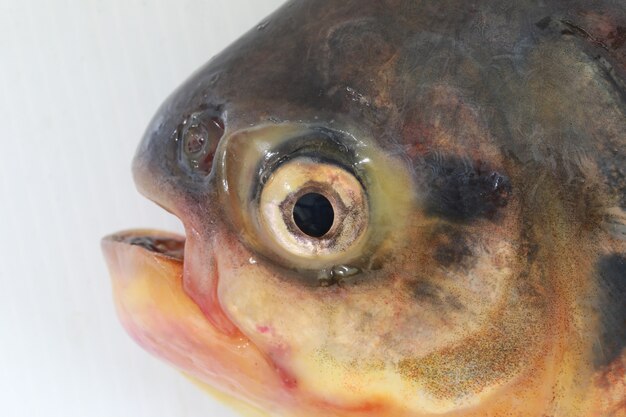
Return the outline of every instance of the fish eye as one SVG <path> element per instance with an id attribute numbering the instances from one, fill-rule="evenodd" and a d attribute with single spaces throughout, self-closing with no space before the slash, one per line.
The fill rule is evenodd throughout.
<path id="1" fill-rule="evenodd" d="M 301 157 L 286 162 L 277 168 L 267 180 L 260 194 L 259 209 L 259 222 L 264 235 L 282 252 L 286 252 L 291 257 L 329 261 L 337 259 L 362 241 L 368 225 L 368 202 L 362 185 L 352 173 L 332 163 L 319 162 L 310 158 Z"/>
<path id="2" fill-rule="evenodd" d="M 323 126 L 285 123 L 262 125 L 230 132 L 218 148 L 219 170 L 214 170 L 220 185 L 219 193 L 234 231 L 249 249 L 265 257 L 268 262 L 293 270 L 315 281 L 328 272 L 347 275 L 356 270 L 377 269 L 387 258 L 394 246 L 404 244 L 405 225 L 418 202 L 412 167 L 379 147 L 373 138 L 364 133 L 355 136 L 348 129 L 339 131 Z"/>
<path id="3" fill-rule="evenodd" d="M 222 121 L 216 117 L 205 119 L 201 113 L 195 113 L 187 119 L 183 125 L 181 132 L 181 140 L 182 154 L 186 163 L 193 169 L 206 173 L 210 173 L 216 148 L 224 132 L 224 126 Z"/>

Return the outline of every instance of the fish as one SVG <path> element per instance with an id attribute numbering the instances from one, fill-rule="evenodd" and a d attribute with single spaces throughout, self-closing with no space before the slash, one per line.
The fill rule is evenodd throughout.
<path id="1" fill-rule="evenodd" d="M 182 220 L 185 236 L 150 229 L 115 232 L 101 241 L 110 272 L 117 313 L 126 331 L 143 348 L 177 368 L 204 389 L 249 416 L 316 417 L 513 416 L 626 417 L 626 2 L 611 0 L 481 0 L 477 2 L 397 0 L 291 0 L 203 66 L 166 99 L 147 128 L 132 164 L 138 191 Z"/>

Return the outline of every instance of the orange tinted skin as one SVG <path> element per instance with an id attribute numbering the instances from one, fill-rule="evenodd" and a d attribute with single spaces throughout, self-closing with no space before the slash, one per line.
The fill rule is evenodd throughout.
<path id="1" fill-rule="evenodd" d="M 626 8 L 615 2 L 518 1 L 469 4 L 455 2 L 347 1 L 291 2 L 271 17 L 263 32 L 252 31 L 201 70 L 168 99 L 148 129 L 133 166 L 139 190 L 181 219 L 188 235 L 184 238 L 153 231 L 124 232 L 104 240 L 119 316 L 135 341 L 254 416 L 329 416 L 626 416 L 626 153 Z M 317 242 L 300 234 L 284 209 L 303 186 L 343 202 L 328 236 Z"/>
<path id="2" fill-rule="evenodd" d="M 337 416 L 367 416 L 428 415 L 408 412 L 403 406 L 384 396 L 343 405 L 341 396 L 332 400 L 317 398 L 315 394 L 299 387 L 297 381 L 278 369 L 276 363 L 286 359 L 279 354 L 270 357 L 244 336 L 227 336 L 214 328 L 182 288 L 182 261 L 152 252 L 142 247 L 106 240 L 103 245 L 110 265 L 117 308 L 123 324 L 131 336 L 151 353 L 166 360 L 195 379 L 229 395 L 223 398 L 227 403 L 240 402 L 249 406 L 239 406 L 246 415 L 283 415 L 306 416 L 326 415 Z M 572 344 L 561 340 L 573 340 L 572 329 L 565 322 L 562 327 L 552 326 L 549 338 L 543 330 L 530 336 L 546 338 L 539 345 L 540 354 L 524 365 L 524 369 L 510 382 L 476 406 L 463 410 L 462 416 L 539 415 L 547 409 L 559 409 L 572 410 L 575 405 L 578 415 L 623 415 L 624 388 L 626 380 L 622 361 L 614 362 L 607 371 L 580 376 L 588 367 L 574 359 L 579 359 L 579 353 L 570 351 Z M 556 306 L 548 314 L 546 321 L 552 322 L 557 315 Z M 156 232 L 148 232 L 150 236 L 170 237 Z M 566 311 L 561 311 L 562 316 L 569 316 Z"/>

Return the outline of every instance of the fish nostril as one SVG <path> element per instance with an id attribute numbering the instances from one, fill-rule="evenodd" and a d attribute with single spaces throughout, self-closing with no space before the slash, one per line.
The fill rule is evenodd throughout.
<path id="1" fill-rule="evenodd" d="M 330 201 L 324 195 L 317 193 L 307 193 L 298 199 L 293 209 L 293 218 L 295 223 L 300 230 L 307 235 L 312 237 L 319 238 L 325 235 L 332 227 L 334 220 L 334 210 Z"/>
<path id="2" fill-rule="evenodd" d="M 216 149 L 218 144 L 224 133 L 224 123 L 220 118 L 216 117 L 206 118 L 204 114 L 200 113 L 196 113 L 183 123 L 182 134 L 182 152 L 187 163 L 194 169 L 208 174 L 211 170 Z"/>

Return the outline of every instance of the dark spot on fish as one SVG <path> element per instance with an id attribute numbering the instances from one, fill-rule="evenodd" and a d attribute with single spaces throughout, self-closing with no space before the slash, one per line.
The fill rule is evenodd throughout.
<path id="1" fill-rule="evenodd" d="M 457 231 L 452 231 L 439 235 L 440 242 L 435 249 L 434 257 L 441 266 L 448 267 L 456 265 L 459 266 L 468 266 L 468 260 L 473 254 L 471 247 L 466 238 L 463 234 Z"/>
<path id="2" fill-rule="evenodd" d="M 626 42 L 626 28 L 624 27 L 618 26 L 615 31 L 610 33 L 608 38 L 612 40 L 611 44 L 611 48 L 616 49 L 621 48 Z"/>
<path id="3" fill-rule="evenodd" d="M 445 294 L 441 288 L 435 284 L 425 281 L 420 281 L 412 284 L 413 296 L 416 300 L 426 302 L 438 307 L 449 307 L 454 310 L 459 310 L 463 309 L 463 306 L 457 297 L 450 294 Z"/>
<path id="4" fill-rule="evenodd" d="M 417 282 L 414 287 L 414 296 L 419 299 L 433 299 L 439 301 L 440 297 L 439 295 L 440 291 L 439 287 L 438 287 L 431 283 L 427 282 Z"/>
<path id="5" fill-rule="evenodd" d="M 600 164 L 600 168 L 605 176 L 607 185 L 608 185 L 612 195 L 615 197 L 619 206 L 626 209 L 626 154 L 619 151 L 616 146 L 616 148 L 610 151 L 611 156 L 605 155 Z"/>
<path id="6" fill-rule="evenodd" d="M 595 365 L 600 368 L 608 365 L 618 358 L 626 346 L 626 256 L 618 254 L 613 254 L 602 258 L 597 265 L 599 285 L 601 293 L 598 301 L 601 325 L 598 341 L 594 348 L 595 356 Z"/>
<path id="7" fill-rule="evenodd" d="M 548 16 L 540 20 L 539 22 L 535 23 L 535 24 L 539 29 L 544 30 L 548 27 L 551 22 L 552 18 Z"/>
<path id="8" fill-rule="evenodd" d="M 446 157 L 430 156 L 425 159 L 428 192 L 426 210 L 429 215 L 443 217 L 449 220 L 461 222 L 482 218 L 493 219 L 498 209 L 506 207 L 511 194 L 512 188 L 508 177 L 490 168 L 481 162 L 474 163 L 457 157 Z"/>

